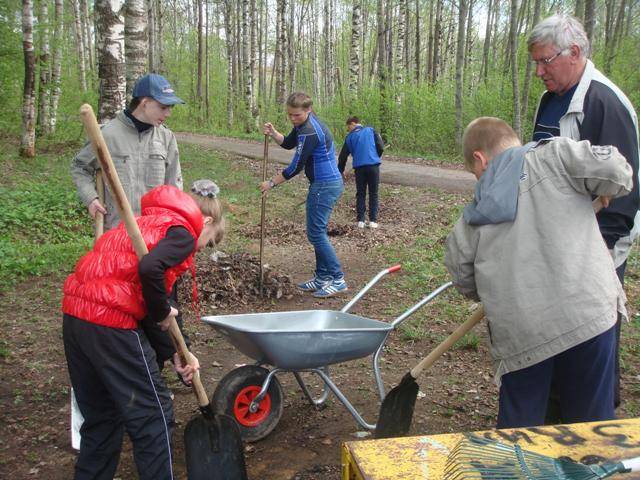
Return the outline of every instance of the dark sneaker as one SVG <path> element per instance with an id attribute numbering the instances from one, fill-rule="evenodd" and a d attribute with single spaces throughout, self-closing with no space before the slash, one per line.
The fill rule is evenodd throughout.
<path id="1" fill-rule="evenodd" d="M 322 288 L 317 290 L 313 295 L 314 297 L 319 298 L 327 298 L 347 291 L 348 289 L 346 282 L 342 279 L 340 280 L 335 280 L 330 283 L 326 285 Z"/>

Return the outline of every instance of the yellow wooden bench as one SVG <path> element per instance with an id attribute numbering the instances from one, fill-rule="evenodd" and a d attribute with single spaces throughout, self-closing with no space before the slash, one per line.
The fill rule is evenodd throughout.
<path id="1" fill-rule="evenodd" d="M 508 444 L 518 443 L 523 449 L 556 458 L 563 457 L 584 463 L 612 461 L 640 456 L 640 418 L 622 420 L 527 428 L 483 431 L 476 434 Z M 448 453 L 464 437 L 464 433 L 457 433 L 375 440 L 353 441 L 344 443 L 342 449 L 342 480 L 441 480 Z M 627 474 L 619 478 L 626 480 L 640 480 L 640 474 Z"/>

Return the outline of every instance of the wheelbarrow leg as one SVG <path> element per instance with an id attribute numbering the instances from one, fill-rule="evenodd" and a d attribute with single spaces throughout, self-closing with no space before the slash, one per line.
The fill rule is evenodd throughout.
<path id="1" fill-rule="evenodd" d="M 311 369 L 309 370 L 319 375 L 323 379 L 325 383 L 342 403 L 352 415 L 359 425 L 368 430 L 375 430 L 376 426 L 375 424 L 368 424 L 357 411 L 353 405 L 349 401 L 342 393 L 339 389 L 327 375 L 320 369 Z"/>
<path id="2" fill-rule="evenodd" d="M 329 391 L 327 387 L 326 383 L 323 382 L 322 392 L 321 396 L 316 399 L 313 397 L 301 376 L 299 372 L 295 371 L 293 373 L 297 381 L 303 392 L 309 401 L 317 408 L 323 407 L 328 397 Z M 322 368 L 328 376 L 329 372 L 328 367 L 324 367 Z"/>
<path id="3" fill-rule="evenodd" d="M 263 383 L 260 392 L 253 399 L 249 406 L 250 413 L 255 413 L 258 409 L 260 403 L 266 394 L 268 390 L 271 381 L 275 374 L 284 370 L 276 368 L 268 372 L 266 379 L 265 379 Z"/>

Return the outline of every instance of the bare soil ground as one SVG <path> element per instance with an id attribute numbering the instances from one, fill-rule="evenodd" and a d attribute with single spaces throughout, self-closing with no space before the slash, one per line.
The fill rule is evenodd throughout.
<path id="1" fill-rule="evenodd" d="M 72 478 L 75 453 L 70 447 L 68 378 L 61 337 L 60 306 L 61 277 L 32 279 L 0 299 L 2 338 L 0 397 L 2 433 L 0 437 L 0 478 L 61 480 Z M 379 231 L 353 229 L 353 189 L 349 189 L 333 219 L 333 240 L 344 267 L 350 289 L 349 295 L 322 301 L 288 289 L 265 300 L 250 294 L 217 302 L 204 300 L 203 315 L 315 309 L 338 309 L 380 269 L 388 266 L 376 246 L 414 244 L 416 231 L 431 225 L 447 225 L 450 220 L 442 212 L 447 211 L 450 200 L 431 190 L 405 189 L 404 195 L 384 195 Z M 340 478 L 340 443 L 359 438 L 361 429 L 340 402 L 330 395 L 327 407 L 319 411 L 309 404 L 290 375 L 279 376 L 285 395 L 284 415 L 275 430 L 264 440 L 245 446 L 250 479 L 336 480 Z M 451 350 L 419 379 L 422 394 L 418 400 L 412 428 L 413 435 L 485 429 L 495 425 L 497 390 L 493 383 L 484 327 L 476 329 L 483 341 L 471 348 Z M 388 389 L 456 327 L 443 306 L 455 294 L 446 292 L 427 316 L 428 334 L 411 340 L 394 331 L 388 340 L 381 363 L 383 377 Z M 296 282 L 304 280 L 311 274 L 314 254 L 304 238 L 303 213 L 283 219 L 269 218 L 265 260 L 280 283 L 286 275 Z M 212 394 L 220 378 L 238 365 L 252 363 L 214 331 L 187 312 L 186 321 L 194 352 L 201 362 L 203 383 Z M 369 358 L 336 365 L 331 371 L 336 384 L 370 423 L 374 423 L 379 407 Z M 409 292 L 391 288 L 398 279 L 388 279 L 370 292 L 352 312 L 374 319 L 390 320 L 429 291 Z M 174 435 L 175 467 L 179 478 L 186 478 L 182 435 L 186 424 L 198 411 L 191 391 L 180 384 L 169 370 L 166 379 L 175 396 L 177 427 Z M 625 405 L 619 410 L 619 417 L 630 417 L 640 397 L 637 374 L 640 360 L 636 357 L 626 363 L 623 380 Z M 121 479 L 137 478 L 129 444 L 124 448 L 117 477 Z M 257 255 L 258 225 L 244 224 L 237 229 L 256 241 L 247 247 L 248 254 Z M 637 272 L 630 268 L 628 291 L 633 302 L 637 297 Z M 211 270 L 209 251 L 198 257 L 202 273 Z M 307 376 L 311 385 L 319 386 L 319 381 Z M 430 205 L 429 213 L 415 206 Z M 240 272 L 233 279 L 250 277 Z"/>

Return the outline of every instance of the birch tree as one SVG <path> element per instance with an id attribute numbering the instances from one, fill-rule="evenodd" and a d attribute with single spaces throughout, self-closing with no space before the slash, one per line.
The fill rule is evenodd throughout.
<path id="1" fill-rule="evenodd" d="M 124 38 L 125 50 L 126 78 L 126 93 L 127 99 L 130 99 L 136 81 L 147 72 L 148 50 L 149 46 L 148 37 L 148 14 L 145 0 L 126 0 Z"/>
<path id="2" fill-rule="evenodd" d="M 74 24 L 74 30 L 76 42 L 76 50 L 78 58 L 78 64 L 80 85 L 83 92 L 87 92 L 86 71 L 86 66 L 83 36 L 83 31 L 78 0 L 71 0 L 71 5 L 73 10 Z M 100 0 L 96 0 L 97 3 Z"/>
<path id="3" fill-rule="evenodd" d="M 95 0 L 97 59 L 98 66 L 99 88 L 98 121 L 102 123 L 114 117 L 116 112 L 124 108 L 126 97 L 125 54 L 124 35 L 124 10 L 125 6 L 123 0 Z"/>
<path id="4" fill-rule="evenodd" d="M 518 44 L 517 19 L 518 9 L 518 0 L 511 0 L 511 4 L 510 15 L 511 13 L 509 41 L 510 49 L 510 58 L 512 77 L 513 101 L 513 129 L 521 139 L 522 138 L 519 93 L 518 62 L 517 60 Z"/>
<path id="5" fill-rule="evenodd" d="M 33 39 L 33 5 L 32 0 L 22 0 L 22 31 L 23 35 L 24 77 L 22 115 L 22 132 L 20 150 L 20 155 L 31 158 L 35 156 L 35 122 L 36 118 L 35 103 L 35 53 Z"/>
<path id="6" fill-rule="evenodd" d="M 94 66 L 93 49 L 93 37 L 91 29 L 91 18 L 89 13 L 88 0 L 80 0 L 80 7 L 82 15 L 82 21 L 84 28 L 84 37 L 85 41 L 83 46 L 86 50 L 86 54 L 87 65 L 89 70 L 93 70 Z"/>
<path id="7" fill-rule="evenodd" d="M 50 122 L 49 118 L 50 112 L 50 62 L 49 29 L 49 24 L 48 5 L 46 1 L 41 0 L 40 5 L 38 18 L 40 37 L 39 70 L 39 95 L 38 106 L 39 110 L 37 122 L 41 132 L 46 135 L 50 132 Z"/>
<path id="8" fill-rule="evenodd" d="M 285 79 L 287 68 L 287 64 L 285 52 L 286 44 L 286 26 L 285 22 L 286 4 L 286 0 L 277 0 L 277 28 L 276 51 L 278 66 L 276 76 L 276 102 L 281 105 L 285 103 Z"/>
<path id="9" fill-rule="evenodd" d="M 350 49 L 349 76 L 348 91 L 357 93 L 358 89 L 358 84 L 360 76 L 360 41 L 362 33 L 361 12 L 361 0 L 353 0 L 352 13 L 351 45 Z"/>
<path id="10" fill-rule="evenodd" d="M 234 94 L 233 87 L 233 70 L 232 66 L 233 52 L 233 43 L 232 16 L 232 0 L 224 0 L 224 7 L 223 12 L 225 31 L 225 43 L 227 58 L 226 94 L 227 128 L 231 129 L 234 120 L 233 99 Z"/>
<path id="11" fill-rule="evenodd" d="M 52 51 L 51 88 L 50 103 L 49 127 L 48 131 L 53 134 L 56 129 L 58 108 L 61 91 L 61 66 L 62 54 L 63 24 L 63 17 L 64 13 L 63 6 L 63 0 L 55 0 L 54 15 L 54 29 Z"/>
<path id="12" fill-rule="evenodd" d="M 457 39 L 455 80 L 456 78 L 455 99 L 455 107 L 456 141 L 459 146 L 462 142 L 462 127 L 463 105 L 463 74 L 464 58 L 466 49 L 465 38 L 466 30 L 465 25 L 468 12 L 468 0 L 459 0 L 458 30 Z"/>

